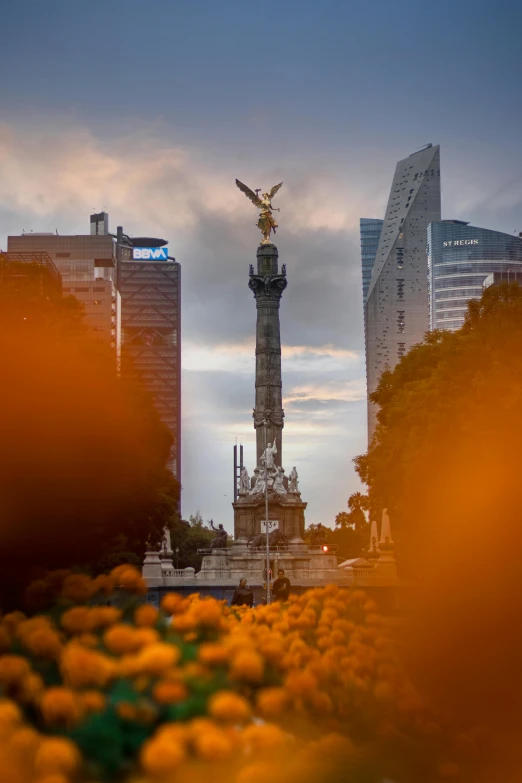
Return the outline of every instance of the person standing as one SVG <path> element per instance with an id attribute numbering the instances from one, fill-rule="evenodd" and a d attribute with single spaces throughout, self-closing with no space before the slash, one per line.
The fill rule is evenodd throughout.
<path id="1" fill-rule="evenodd" d="M 291 586 L 290 581 L 285 575 L 283 569 L 278 569 L 278 577 L 273 584 L 273 595 L 275 600 L 284 602 L 288 600 Z"/>
<path id="2" fill-rule="evenodd" d="M 231 605 L 234 606 L 246 605 L 252 608 L 253 604 L 253 593 L 251 589 L 247 586 L 247 582 L 246 578 L 241 578 L 238 588 L 237 587 L 235 591 L 231 601 Z"/>

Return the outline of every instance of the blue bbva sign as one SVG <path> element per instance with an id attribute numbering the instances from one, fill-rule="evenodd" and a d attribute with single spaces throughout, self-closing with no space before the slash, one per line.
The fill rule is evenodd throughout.
<path id="1" fill-rule="evenodd" d="M 168 247 L 154 248 L 139 248 L 135 247 L 133 250 L 133 260 L 152 261 L 150 260 L 167 261 L 168 259 Z"/>

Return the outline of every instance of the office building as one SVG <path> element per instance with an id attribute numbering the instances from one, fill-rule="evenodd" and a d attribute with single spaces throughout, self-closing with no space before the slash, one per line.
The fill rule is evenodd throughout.
<path id="1" fill-rule="evenodd" d="M 361 261 L 362 270 L 363 304 L 366 300 L 367 295 L 380 237 L 384 221 L 380 219 L 364 218 L 360 218 L 360 225 Z"/>
<path id="2" fill-rule="evenodd" d="M 393 369 L 400 359 L 413 345 L 421 340 L 429 327 L 426 242 L 428 224 L 440 220 L 441 212 L 440 177 L 440 148 L 430 144 L 397 164 L 373 266 L 365 304 L 365 326 L 367 389 L 369 395 L 376 389 L 382 372 L 387 369 Z M 371 442 L 376 423 L 376 406 L 368 400 L 368 435 Z"/>
<path id="3" fill-rule="evenodd" d="M 168 259 L 168 249 L 157 245 L 164 240 L 143 239 L 127 239 L 132 245 L 132 259 L 120 262 L 119 285 L 121 296 L 122 361 L 122 373 L 136 374 L 151 393 L 162 420 L 169 427 L 174 439 L 169 466 L 176 478 L 181 481 L 181 394 L 180 301 L 181 265 L 173 259 Z"/>
<path id="4" fill-rule="evenodd" d="M 118 303 L 116 279 L 116 243 L 114 238 L 108 234 L 108 217 L 106 213 L 101 213 L 104 217 L 98 222 L 92 220 L 100 215 L 91 217 L 91 234 L 87 235 L 60 235 L 56 233 L 27 233 L 17 236 L 8 236 L 8 253 L 46 253 L 55 265 L 61 276 L 64 295 L 72 294 L 84 304 L 86 323 L 95 331 L 100 338 L 109 342 L 116 351 L 119 343 L 118 320 Z M 97 227 L 103 231 L 96 232 Z"/>
<path id="5" fill-rule="evenodd" d="M 62 283 L 61 276 L 49 255 L 44 252 L 25 253 L 15 252 L 0 252 L 0 283 L 3 295 L 8 294 L 11 300 L 18 298 L 26 300 L 28 295 L 46 299 L 51 299 L 62 296 Z"/>
<path id="6" fill-rule="evenodd" d="M 522 239 L 518 236 L 472 226 L 465 222 L 454 220 L 446 220 L 431 223 L 428 228 L 428 274 L 430 317 L 430 329 L 456 330 L 464 323 L 468 300 L 481 298 L 486 279 L 493 274 L 496 283 L 499 279 L 515 281 L 517 272 L 522 272 Z"/>

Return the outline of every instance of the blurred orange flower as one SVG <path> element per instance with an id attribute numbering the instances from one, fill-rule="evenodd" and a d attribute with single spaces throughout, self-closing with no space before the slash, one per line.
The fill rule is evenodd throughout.
<path id="1" fill-rule="evenodd" d="M 61 773 L 65 775 L 71 775 L 76 771 L 80 764 L 81 757 L 77 746 L 72 742 L 65 738 L 53 737 L 44 737 L 37 751 L 34 763 L 35 772 L 40 775 L 57 773 Z"/>
<path id="2" fill-rule="evenodd" d="M 174 704 L 184 701 L 188 695 L 188 689 L 182 682 L 178 682 L 166 680 L 163 680 L 155 684 L 152 691 L 153 697 L 158 704 Z"/>
<path id="3" fill-rule="evenodd" d="M 47 724 L 59 723 L 63 724 L 69 728 L 77 724 L 82 716 L 82 710 L 80 701 L 77 694 L 72 690 L 65 687 L 58 686 L 48 688 L 43 694 L 40 703 L 40 708 L 44 719 Z"/>
<path id="4" fill-rule="evenodd" d="M 263 676 L 264 668 L 263 658 L 253 649 L 245 649 L 238 652 L 233 656 L 229 672 L 231 677 L 235 679 L 253 683 L 260 682 Z"/>
<path id="5" fill-rule="evenodd" d="M 233 691 L 225 691 L 218 691 L 211 696 L 208 703 L 208 709 L 209 715 L 218 720 L 236 723 L 243 723 L 249 720 L 251 712 L 250 705 L 246 699 Z"/>
<path id="6" fill-rule="evenodd" d="M 137 627 L 154 627 L 158 621 L 159 613 L 157 609 L 150 604 L 145 604 L 138 607 L 134 614 L 134 620 Z"/>

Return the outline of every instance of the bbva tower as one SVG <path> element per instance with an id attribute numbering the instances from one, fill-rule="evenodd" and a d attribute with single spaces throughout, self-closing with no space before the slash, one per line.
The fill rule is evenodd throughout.
<path id="1" fill-rule="evenodd" d="M 431 144 L 397 163 L 373 266 L 364 306 L 367 380 L 368 396 L 375 390 L 382 372 L 387 369 L 393 369 L 403 355 L 416 343 L 422 340 L 429 327 L 427 264 L 427 229 L 429 224 L 441 220 L 440 155 L 440 148 Z M 377 407 L 368 400 L 368 438 L 371 443 L 376 423 Z"/>

